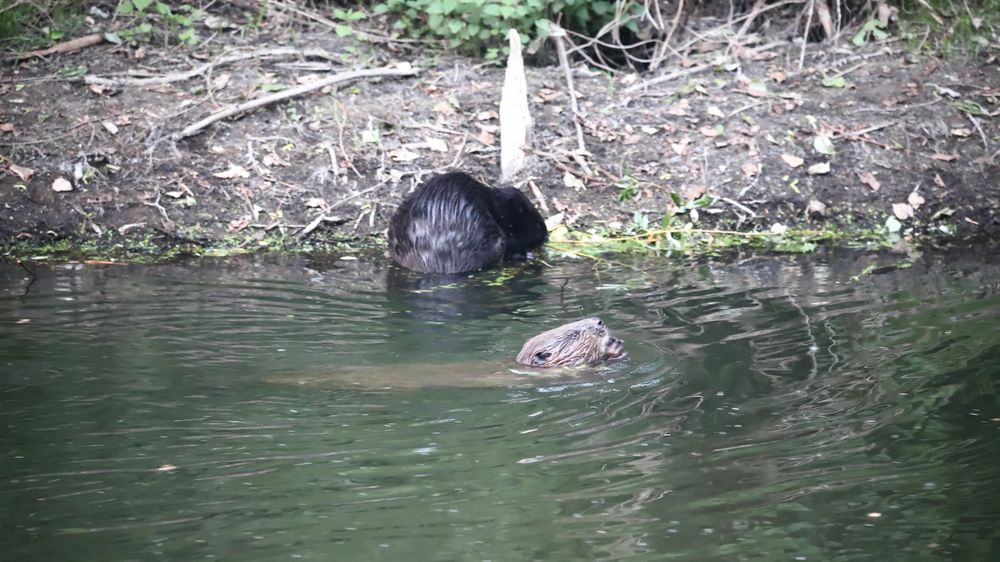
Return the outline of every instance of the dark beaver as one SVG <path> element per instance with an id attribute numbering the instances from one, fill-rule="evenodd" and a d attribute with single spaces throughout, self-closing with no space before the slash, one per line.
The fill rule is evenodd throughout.
<path id="1" fill-rule="evenodd" d="M 606 360 L 624 356 L 623 341 L 612 336 L 600 318 L 594 317 L 570 323 L 544 332 L 527 341 L 515 360 L 522 365 L 545 368 L 588 365 L 593 366 Z"/>
<path id="2" fill-rule="evenodd" d="M 473 271 L 507 260 L 523 258 L 528 250 L 544 243 L 547 239 L 547 230 L 542 216 L 522 193 L 514 187 L 491 188 L 462 172 L 449 172 L 429 179 L 404 200 L 391 219 L 388 233 L 390 252 L 396 262 L 411 270 L 427 273 L 461 273 Z"/>

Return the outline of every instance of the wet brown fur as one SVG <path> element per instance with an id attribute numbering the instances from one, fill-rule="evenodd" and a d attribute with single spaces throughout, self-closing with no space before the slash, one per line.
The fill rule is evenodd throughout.
<path id="1" fill-rule="evenodd" d="M 593 317 L 560 326 L 537 335 L 527 341 L 516 358 L 517 362 L 523 365 L 542 368 L 596 365 L 608 359 L 620 357 L 624 354 L 623 341 L 611 335 L 601 318 Z"/>

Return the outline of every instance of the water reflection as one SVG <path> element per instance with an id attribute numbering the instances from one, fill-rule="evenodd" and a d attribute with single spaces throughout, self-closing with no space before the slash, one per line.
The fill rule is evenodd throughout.
<path id="1" fill-rule="evenodd" d="M 0 268 L 0 452 L 0 559 L 52 560 L 72 552 L 80 559 L 427 559 L 872 560 L 880 558 L 990 560 L 997 544 L 998 437 L 997 366 L 1000 362 L 998 267 L 995 256 L 971 251 L 921 255 L 907 268 L 892 267 L 906 257 L 846 252 L 807 257 L 755 257 L 697 264 L 634 258 L 608 264 L 567 263 L 521 267 L 447 281 L 413 276 L 375 261 L 322 258 L 207 260 L 163 266 L 38 266 L 34 283 L 16 266 Z M 416 365 L 462 364 L 468 376 L 505 364 L 528 336 L 552 325 L 598 313 L 627 343 L 631 359 L 593 378 L 528 385 L 370 387 L 354 384 L 273 384 L 273 376 L 357 365 L 403 381 Z"/>

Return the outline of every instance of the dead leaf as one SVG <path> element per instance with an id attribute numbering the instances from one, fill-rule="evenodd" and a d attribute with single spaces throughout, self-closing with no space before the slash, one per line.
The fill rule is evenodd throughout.
<path id="1" fill-rule="evenodd" d="M 919 208 L 925 201 L 923 197 L 918 194 L 916 190 L 915 190 L 908 195 L 907 201 L 912 208 L 915 209 Z"/>
<path id="2" fill-rule="evenodd" d="M 117 117 L 114 122 L 118 127 L 132 124 L 131 123 L 131 119 L 130 115 L 126 114 L 122 114 Z"/>
<path id="3" fill-rule="evenodd" d="M 277 166 L 284 167 L 289 167 L 290 163 L 286 161 L 279 156 L 273 152 L 267 152 L 262 159 L 264 165 L 268 167 L 273 167 Z"/>
<path id="4" fill-rule="evenodd" d="M 958 137 L 962 137 L 962 138 L 970 136 L 973 132 L 967 128 L 956 128 L 951 130 L 951 135 Z"/>
<path id="5" fill-rule="evenodd" d="M 765 82 L 761 80 L 751 80 L 747 87 L 747 92 L 750 96 L 755 97 L 765 97 L 769 95 L 767 86 Z"/>
<path id="6" fill-rule="evenodd" d="M 577 191 L 586 189 L 584 183 L 578 178 L 569 172 L 565 172 L 563 179 L 564 185 Z"/>
<path id="7" fill-rule="evenodd" d="M 674 116 L 685 116 L 688 114 L 687 111 L 689 107 L 689 101 L 685 98 L 686 99 L 681 99 L 673 104 L 667 109 L 666 114 Z"/>
<path id="8" fill-rule="evenodd" d="M 807 168 L 807 173 L 811 175 L 822 175 L 830 173 L 831 169 L 829 162 L 820 162 L 812 165 Z"/>
<path id="9" fill-rule="evenodd" d="M 402 162 L 411 162 L 417 160 L 421 156 L 417 153 L 404 148 L 400 148 L 389 152 L 389 156 L 395 161 Z"/>
<path id="10" fill-rule="evenodd" d="M 683 155 L 687 153 L 687 146 L 691 143 L 691 139 L 685 138 L 675 143 L 670 144 L 671 149 L 678 155 Z"/>
<path id="11" fill-rule="evenodd" d="M 229 222 L 228 227 L 231 232 L 238 232 L 244 230 L 251 222 L 251 217 L 247 216 L 243 216 L 242 218 L 236 219 Z"/>
<path id="12" fill-rule="evenodd" d="M 794 155 L 785 153 L 781 155 L 781 159 L 792 168 L 798 168 L 804 164 L 804 159 Z"/>
<path id="13" fill-rule="evenodd" d="M 806 210 L 807 214 L 812 217 L 826 217 L 826 205 L 822 202 L 814 198 L 809 200 Z"/>
<path id="14" fill-rule="evenodd" d="M 935 174 L 933 181 L 936 186 L 942 188 L 942 189 L 946 189 L 947 187 L 942 179 L 939 174 Z"/>
<path id="15" fill-rule="evenodd" d="M 711 138 L 716 137 L 724 133 L 724 127 L 720 124 L 716 124 L 715 126 L 709 127 L 702 127 L 698 130 L 703 136 Z"/>
<path id="16" fill-rule="evenodd" d="M 949 217 L 954 213 L 954 209 L 950 208 L 945 208 L 936 212 L 932 215 L 931 220 L 936 220 L 942 217 Z"/>
<path id="17" fill-rule="evenodd" d="M 213 176 L 222 179 L 229 179 L 240 178 L 245 179 L 250 177 L 250 173 L 246 169 L 241 166 L 230 163 L 229 168 L 225 171 L 214 173 Z"/>
<path id="18" fill-rule="evenodd" d="M 230 80 L 231 75 L 228 73 L 224 73 L 215 77 L 212 81 L 212 90 L 221 90 L 225 88 L 228 84 Z"/>
<path id="19" fill-rule="evenodd" d="M 681 195 L 687 201 L 692 201 L 696 200 L 701 197 L 705 193 L 706 189 L 703 185 L 691 185 L 684 189 Z"/>
<path id="20" fill-rule="evenodd" d="M 443 139 L 432 137 L 424 137 L 429 149 L 436 152 L 448 152 L 448 148 L 447 144 Z"/>
<path id="21" fill-rule="evenodd" d="M 106 90 L 105 86 L 98 84 L 91 84 L 90 86 L 89 84 L 89 89 L 94 93 L 100 95 L 102 95 L 105 91 Z"/>
<path id="22" fill-rule="evenodd" d="M 752 162 L 746 162 L 740 167 L 746 177 L 753 177 L 759 173 L 759 164 Z"/>
<path id="23" fill-rule="evenodd" d="M 496 138 L 494 134 L 485 129 L 481 129 L 479 134 L 476 138 L 479 142 L 487 146 L 491 146 L 496 143 Z"/>
<path id="24" fill-rule="evenodd" d="M 833 155 L 835 151 L 832 141 L 828 135 L 824 133 L 820 133 L 814 139 L 813 144 L 813 148 L 818 152 L 825 155 Z"/>
<path id="25" fill-rule="evenodd" d="M 625 145 L 634 145 L 639 143 L 642 137 L 638 134 L 630 134 L 626 135 L 622 142 Z"/>
<path id="26" fill-rule="evenodd" d="M 499 117 L 498 112 L 494 111 L 482 111 L 476 115 L 476 119 L 479 121 L 497 120 Z"/>
<path id="27" fill-rule="evenodd" d="M 957 153 L 948 154 L 938 153 L 930 155 L 930 159 L 934 160 L 945 161 L 953 161 L 958 159 L 960 157 Z"/>
<path id="28" fill-rule="evenodd" d="M 32 168 L 25 167 L 10 163 L 8 166 L 8 170 L 15 175 L 25 182 L 29 181 L 35 172 Z"/>
<path id="29" fill-rule="evenodd" d="M 866 171 L 858 173 L 859 180 L 864 184 L 871 188 L 872 192 L 878 192 L 880 188 L 880 183 L 874 176 L 871 172 Z"/>
<path id="30" fill-rule="evenodd" d="M 56 178 L 52 184 L 52 189 L 57 192 L 68 192 L 74 190 L 72 185 L 66 178 L 60 177 Z"/>
<path id="31" fill-rule="evenodd" d="M 326 203 L 324 199 L 317 197 L 313 197 L 306 200 L 304 204 L 307 208 L 321 208 L 326 207 Z"/>
<path id="32" fill-rule="evenodd" d="M 104 120 L 101 124 L 110 134 L 115 135 L 119 132 L 118 128 L 115 124 L 110 121 Z"/>
<path id="33" fill-rule="evenodd" d="M 15 127 L 13 123 L 0 123 L 0 132 L 6 133 L 13 132 L 15 131 Z"/>
<path id="34" fill-rule="evenodd" d="M 168 191 L 163 193 L 166 195 L 174 199 L 177 199 L 184 195 L 184 191 L 180 190 L 176 190 L 174 191 Z"/>
<path id="35" fill-rule="evenodd" d="M 774 71 L 769 74 L 769 76 L 775 83 L 780 83 L 785 81 L 787 77 L 786 73 L 779 71 Z"/>
<path id="36" fill-rule="evenodd" d="M 658 129 L 654 127 L 646 125 L 640 126 L 640 130 L 644 133 L 648 135 L 655 135 L 658 131 Z"/>
<path id="37" fill-rule="evenodd" d="M 548 231 L 552 231 L 563 222 L 565 216 L 565 212 L 559 212 L 545 219 L 546 227 Z"/>
<path id="38" fill-rule="evenodd" d="M 721 119 L 725 117 L 724 113 L 718 107 L 713 105 L 708 107 L 705 111 L 711 116 L 716 117 Z"/>
<path id="39" fill-rule="evenodd" d="M 913 217 L 913 208 L 909 204 L 903 203 L 893 203 L 892 206 L 893 213 L 897 219 L 902 220 L 906 220 Z"/>
<path id="40" fill-rule="evenodd" d="M 455 108 L 447 101 L 442 100 L 433 106 L 433 110 L 437 113 L 444 115 L 451 115 L 455 113 Z"/>

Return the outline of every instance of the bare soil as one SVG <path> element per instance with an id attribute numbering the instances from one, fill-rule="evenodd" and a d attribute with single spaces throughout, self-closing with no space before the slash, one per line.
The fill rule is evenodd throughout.
<path id="1" fill-rule="evenodd" d="M 43 244 L 62 237 L 108 245 L 154 238 L 175 243 L 256 245 L 277 239 L 294 246 L 315 240 L 380 241 L 394 208 L 423 178 L 446 169 L 464 169 L 495 185 L 498 172 L 497 112 L 503 67 L 392 43 L 339 38 L 320 27 L 300 33 L 249 34 L 236 27 L 194 51 L 173 47 L 102 44 L 68 54 L 4 65 L 0 71 L 0 244 Z M 577 143 L 564 77 L 558 66 L 528 69 L 536 154 L 518 184 L 548 217 L 560 213 L 569 228 L 622 228 L 642 212 L 654 225 L 675 208 L 671 191 L 687 201 L 709 193 L 714 203 L 697 214 L 697 227 L 746 231 L 770 229 L 776 222 L 792 228 L 858 230 L 881 228 L 894 211 L 905 233 L 959 236 L 1000 232 L 1000 131 L 996 125 L 1000 106 L 1000 44 L 948 59 L 908 54 L 899 42 L 860 47 L 809 45 L 800 71 L 798 45 L 782 43 L 694 71 L 727 53 L 725 44 L 704 43 L 696 55 L 662 73 L 692 71 L 674 80 L 641 86 L 655 76 L 609 75 L 574 66 L 590 175 L 571 154 Z M 216 110 L 333 73 L 403 62 L 421 69 L 416 76 L 359 80 L 314 92 L 215 123 L 200 133 L 175 142 L 169 136 Z M 157 85 L 95 86 L 82 77 L 158 76 L 188 70 L 227 54 L 279 47 L 321 50 L 329 56 L 260 57 L 217 66 L 205 74 Z M 817 136 L 830 138 L 834 154 L 817 151 Z M 823 81 L 839 75 L 848 83 L 841 89 Z"/>

